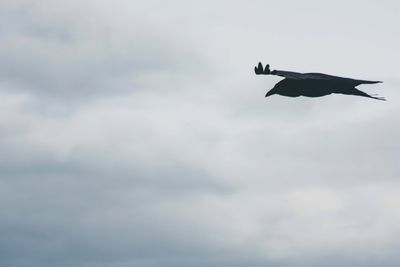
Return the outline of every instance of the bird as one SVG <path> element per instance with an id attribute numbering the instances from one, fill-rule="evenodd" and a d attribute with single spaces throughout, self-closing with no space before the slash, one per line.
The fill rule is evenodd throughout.
<path id="1" fill-rule="evenodd" d="M 384 101 L 387 100 L 383 97 L 379 97 L 375 95 L 370 95 L 356 88 L 356 86 L 363 84 L 371 84 L 382 83 L 382 81 L 377 81 L 361 80 L 336 76 L 320 73 L 301 73 L 289 71 L 275 70 L 270 70 L 269 63 L 265 67 L 265 69 L 260 61 L 254 69 L 257 75 L 277 75 L 285 78 L 277 83 L 273 88 L 266 93 L 265 98 L 275 94 L 290 97 L 306 96 L 307 97 L 319 97 L 334 94 L 339 94 L 361 96 Z"/>

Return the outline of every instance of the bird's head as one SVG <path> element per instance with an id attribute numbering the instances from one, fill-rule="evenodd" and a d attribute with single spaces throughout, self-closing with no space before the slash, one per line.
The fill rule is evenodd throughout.
<path id="1" fill-rule="evenodd" d="M 299 82 L 296 80 L 288 79 L 284 79 L 275 84 L 275 86 L 270 90 L 269 90 L 265 96 L 266 97 L 276 94 L 281 95 L 287 95 L 285 96 L 291 95 L 291 92 L 297 87 Z"/>
<path id="2" fill-rule="evenodd" d="M 274 88 L 273 88 L 266 93 L 265 97 L 268 97 L 272 95 L 277 94 L 277 90 L 275 86 Z"/>

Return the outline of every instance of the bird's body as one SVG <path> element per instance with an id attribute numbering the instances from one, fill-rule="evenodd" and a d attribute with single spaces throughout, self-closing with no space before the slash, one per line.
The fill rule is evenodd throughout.
<path id="1" fill-rule="evenodd" d="M 255 69 L 256 74 L 263 74 L 267 75 L 269 74 L 281 76 L 286 78 L 277 83 L 266 95 L 266 97 L 275 94 L 291 97 L 305 96 L 308 97 L 319 97 L 332 94 L 334 93 L 339 94 L 354 95 L 367 97 L 380 100 L 385 100 L 384 98 L 372 96 L 355 88 L 357 86 L 361 84 L 371 84 L 380 83 L 380 81 L 376 81 L 360 80 L 318 73 L 301 73 L 276 70 L 270 72 L 268 64 L 264 70 L 260 62 L 258 66 Z"/>
<path id="2" fill-rule="evenodd" d="M 303 80 L 283 79 L 275 85 L 274 89 L 275 88 L 274 92 L 281 95 L 291 97 L 305 96 L 310 97 L 318 97 L 328 95 L 333 91 L 334 91 L 336 86 L 331 84 L 326 85 L 323 80 Z"/>

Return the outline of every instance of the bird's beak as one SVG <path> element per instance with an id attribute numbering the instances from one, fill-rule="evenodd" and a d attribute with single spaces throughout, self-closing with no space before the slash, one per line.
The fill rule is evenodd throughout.
<path id="1" fill-rule="evenodd" d="M 268 97 L 276 93 L 272 91 L 274 90 L 269 90 L 271 91 L 267 92 L 268 93 L 264 96 L 267 97 Z"/>

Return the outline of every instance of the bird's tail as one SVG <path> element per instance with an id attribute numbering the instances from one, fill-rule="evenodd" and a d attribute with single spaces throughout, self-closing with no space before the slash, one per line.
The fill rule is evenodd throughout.
<path id="1" fill-rule="evenodd" d="M 386 101 L 386 98 L 377 96 L 376 94 L 371 95 L 366 93 L 362 91 L 357 89 L 358 88 L 352 88 L 349 90 L 342 91 L 344 90 L 342 90 L 339 92 L 338 93 L 350 95 L 354 95 L 366 97 L 378 100 Z"/>

